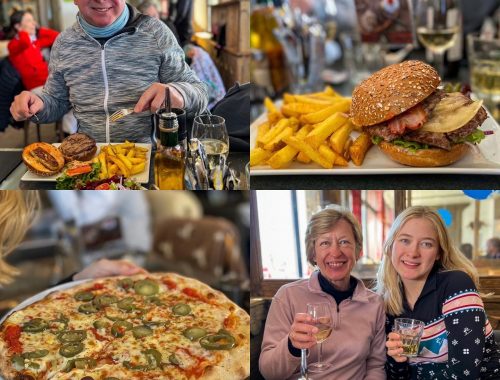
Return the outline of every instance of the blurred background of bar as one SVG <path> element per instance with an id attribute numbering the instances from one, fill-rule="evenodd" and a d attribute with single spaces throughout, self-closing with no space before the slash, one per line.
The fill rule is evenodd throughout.
<path id="1" fill-rule="evenodd" d="M 313 269 L 307 261 L 304 243 L 305 231 L 310 215 L 330 204 L 339 204 L 349 208 L 361 223 L 363 238 L 362 255 L 351 274 L 364 281 L 369 288 L 373 285 L 382 255 L 382 245 L 395 216 L 407 207 L 413 205 L 426 205 L 438 211 L 455 243 L 465 255 L 471 259 L 479 273 L 485 309 L 498 341 L 500 341 L 500 192 L 489 190 L 295 190 L 266 191 L 251 191 L 252 224 L 251 230 L 251 265 L 251 380 L 262 380 L 258 367 L 258 361 L 268 309 L 275 293 L 283 285 L 311 275 Z"/>
<path id="2" fill-rule="evenodd" d="M 475 95 L 483 99 L 490 112 L 496 119 L 500 120 L 500 2 L 496 0 L 475 1 L 391 0 L 375 1 L 357 0 L 252 0 L 250 47 L 252 55 L 251 66 L 252 83 L 251 114 L 252 121 L 263 112 L 262 102 L 265 96 L 280 98 L 285 91 L 295 93 L 321 90 L 327 84 L 333 85 L 336 91 L 349 97 L 353 88 L 372 73 L 387 65 L 407 59 L 421 59 L 437 67 L 440 55 L 444 53 L 443 81 L 455 86 L 471 86 Z M 475 35 L 480 42 L 473 43 L 468 35 Z M 438 16 L 442 18 L 443 26 L 438 30 Z M 438 15 L 439 7 L 446 8 L 442 15 Z"/>
<path id="3" fill-rule="evenodd" d="M 22 244 L 7 258 L 8 262 L 20 270 L 21 274 L 10 284 L 0 289 L 0 316 L 23 300 L 54 285 L 99 258 L 127 258 L 153 272 L 175 272 L 185 276 L 196 278 L 219 290 L 248 311 L 249 307 L 249 193 L 244 191 L 224 192 L 155 191 L 151 192 L 70 192 L 42 191 L 43 211 L 27 234 Z"/>

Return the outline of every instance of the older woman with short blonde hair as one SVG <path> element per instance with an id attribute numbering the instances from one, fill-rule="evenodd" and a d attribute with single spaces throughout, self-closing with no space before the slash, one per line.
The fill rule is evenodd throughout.
<path id="1" fill-rule="evenodd" d="M 295 378 L 299 371 L 301 349 L 309 349 L 308 361 L 312 363 L 318 360 L 318 351 L 314 334 L 318 333 L 318 328 L 312 325 L 312 318 L 305 313 L 308 303 L 326 303 L 333 329 L 331 335 L 323 343 L 323 362 L 327 364 L 323 370 L 313 376 L 315 380 L 326 379 L 370 379 L 377 380 L 385 378 L 384 368 L 385 356 L 384 347 L 385 335 L 384 331 L 385 315 L 381 298 L 364 286 L 363 282 L 350 275 L 356 261 L 360 258 L 362 245 L 361 227 L 350 211 L 340 206 L 332 205 L 313 215 L 308 224 L 305 240 L 308 261 L 317 268 L 309 278 L 295 281 L 280 288 L 273 299 L 267 318 L 259 363 L 260 371 L 266 379 L 282 380 Z"/>

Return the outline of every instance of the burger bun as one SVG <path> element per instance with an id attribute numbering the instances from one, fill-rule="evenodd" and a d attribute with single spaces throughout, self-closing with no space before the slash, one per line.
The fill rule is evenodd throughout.
<path id="1" fill-rule="evenodd" d="M 384 153 L 393 160 L 404 165 L 415 167 L 437 167 L 449 165 L 459 160 L 468 153 L 469 149 L 468 145 L 462 143 L 453 145 L 450 151 L 438 148 L 419 149 L 415 151 L 399 146 L 393 144 L 382 140 L 378 145 L 382 152 Z"/>

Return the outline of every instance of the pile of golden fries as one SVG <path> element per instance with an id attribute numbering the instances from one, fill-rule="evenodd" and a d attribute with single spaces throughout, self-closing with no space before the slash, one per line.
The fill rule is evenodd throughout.
<path id="1" fill-rule="evenodd" d="M 101 166 L 100 179 L 104 179 L 109 178 L 115 175 L 122 175 L 125 177 L 130 177 L 140 173 L 145 170 L 147 159 L 148 149 L 146 148 L 136 146 L 136 144 L 127 141 L 124 143 L 114 145 L 110 144 L 102 147 L 98 156 L 94 159 L 99 162 Z"/>
<path id="2" fill-rule="evenodd" d="M 279 110 L 270 98 L 266 98 L 264 104 L 268 112 L 268 120 L 258 126 L 256 144 L 250 153 L 250 165 L 254 166 L 267 164 L 274 169 L 287 168 L 294 160 L 304 163 L 314 162 L 329 170 L 335 166 L 347 166 L 350 159 L 358 166 L 362 164 L 367 151 L 372 144 L 369 136 L 362 132 L 353 142 L 350 134 L 355 128 L 348 118 L 351 100 L 341 96 L 328 86 L 323 92 L 295 95 L 284 93 L 283 106 Z"/>

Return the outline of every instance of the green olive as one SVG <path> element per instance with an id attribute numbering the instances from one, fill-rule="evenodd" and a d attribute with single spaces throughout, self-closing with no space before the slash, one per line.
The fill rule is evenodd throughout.
<path id="1" fill-rule="evenodd" d="M 146 302 L 154 304 L 158 306 L 163 306 L 164 304 L 158 297 L 154 296 L 150 297 L 149 296 L 146 300 Z"/>
<path id="2" fill-rule="evenodd" d="M 153 334 L 153 330 L 149 327 L 144 325 L 142 326 L 137 326 L 132 329 L 132 332 L 135 338 L 137 339 L 145 337 Z"/>
<path id="3" fill-rule="evenodd" d="M 204 329 L 195 327 L 193 328 L 189 328 L 183 331 L 183 335 L 187 338 L 192 341 L 195 341 L 207 335 L 207 331 Z"/>
<path id="4" fill-rule="evenodd" d="M 154 349 L 150 349 L 143 351 L 144 356 L 145 355 L 148 362 L 150 368 L 156 368 L 160 367 L 162 361 L 162 357 L 160 352 L 158 350 Z"/>
<path id="5" fill-rule="evenodd" d="M 82 313 L 87 314 L 97 313 L 98 311 L 97 307 L 91 303 L 84 303 L 86 304 L 81 304 L 78 309 L 78 311 Z"/>
<path id="6" fill-rule="evenodd" d="M 96 360 L 92 358 L 78 358 L 73 360 L 76 368 L 79 369 L 90 369 L 94 368 L 97 364 Z"/>
<path id="7" fill-rule="evenodd" d="M 16 355 L 12 357 L 11 361 L 13 366 L 17 371 L 24 370 L 25 368 L 25 360 L 22 356 L 18 355 Z"/>
<path id="8" fill-rule="evenodd" d="M 92 300 L 93 298 L 94 300 L 94 295 L 92 292 L 84 291 L 80 291 L 75 294 L 74 297 L 77 301 L 82 301 L 87 302 Z"/>
<path id="9" fill-rule="evenodd" d="M 48 327 L 48 322 L 40 318 L 35 318 L 23 324 L 22 330 L 26 332 L 37 333 L 35 332 L 40 332 L 44 330 Z"/>
<path id="10" fill-rule="evenodd" d="M 130 361 L 124 361 L 123 364 L 126 368 L 131 370 L 146 371 L 150 369 L 148 365 L 132 365 Z"/>
<path id="11" fill-rule="evenodd" d="M 134 285 L 134 289 L 136 293 L 145 296 L 150 296 L 158 293 L 159 289 L 159 285 L 155 282 L 154 281 L 145 279 L 146 280 L 141 280 L 136 282 Z"/>
<path id="12" fill-rule="evenodd" d="M 211 334 L 213 335 L 208 335 L 200 339 L 200 345 L 204 348 L 210 350 L 228 350 L 233 348 L 236 344 L 234 337 L 228 334 Z"/>
<path id="13" fill-rule="evenodd" d="M 101 319 L 100 320 L 96 320 L 93 324 L 94 328 L 99 329 L 105 328 L 109 327 L 110 323 L 108 321 Z"/>
<path id="14" fill-rule="evenodd" d="M 112 295 L 104 294 L 96 297 L 92 302 L 97 308 L 101 308 L 117 302 L 118 298 Z"/>
<path id="15" fill-rule="evenodd" d="M 112 335 L 116 337 L 122 337 L 124 336 L 126 331 L 130 330 L 133 326 L 131 322 L 125 321 L 116 321 L 112 326 L 111 331 Z"/>
<path id="16" fill-rule="evenodd" d="M 178 366 L 180 365 L 180 363 L 178 359 L 174 353 L 170 354 L 172 355 L 169 355 L 168 359 L 170 363 Z"/>
<path id="17" fill-rule="evenodd" d="M 118 308 L 122 310 L 129 311 L 133 310 L 135 307 L 133 303 L 135 301 L 133 297 L 128 297 L 121 300 L 117 303 Z"/>
<path id="18" fill-rule="evenodd" d="M 38 363 L 33 362 L 29 362 L 28 364 L 28 368 L 34 369 L 37 370 L 41 367 L 40 366 Z"/>
<path id="19" fill-rule="evenodd" d="M 70 331 L 65 331 L 58 335 L 58 339 L 63 343 L 82 342 L 85 338 L 86 340 L 87 335 L 86 331 L 82 330 L 72 330 Z"/>
<path id="20" fill-rule="evenodd" d="M 133 287 L 134 283 L 132 279 L 128 278 L 125 278 L 118 281 L 118 286 L 126 290 L 127 290 Z"/>
<path id="21" fill-rule="evenodd" d="M 181 304 L 177 304 L 172 308 L 172 312 L 177 315 L 183 316 L 188 315 L 191 311 L 191 309 L 189 305 L 180 303 Z"/>
<path id="22" fill-rule="evenodd" d="M 31 352 L 27 352 L 22 354 L 22 357 L 26 359 L 33 359 L 40 358 L 45 356 L 50 352 L 47 350 L 44 349 L 40 350 L 36 350 Z"/>
<path id="23" fill-rule="evenodd" d="M 84 347 L 84 345 L 80 342 L 70 342 L 72 343 L 67 343 L 61 346 L 59 352 L 62 356 L 67 357 L 72 357 L 83 351 Z"/>

